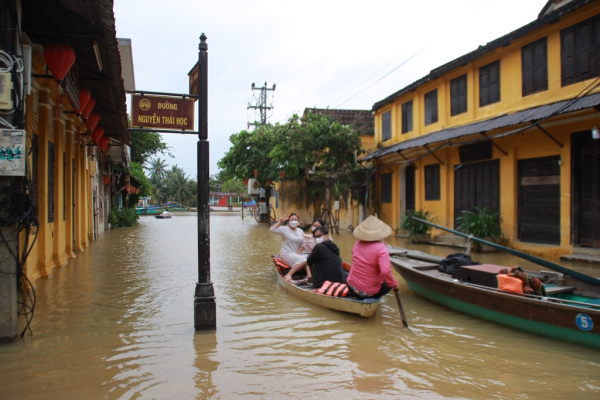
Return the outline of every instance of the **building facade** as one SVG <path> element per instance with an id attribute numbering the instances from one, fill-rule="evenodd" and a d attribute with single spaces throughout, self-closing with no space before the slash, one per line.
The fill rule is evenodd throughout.
<path id="1" fill-rule="evenodd" d="M 0 4 L 0 16 L 4 25 L 0 45 L 4 59 L 3 87 L 12 89 L 3 93 L 1 128 L 4 136 L 13 138 L 10 148 L 22 150 L 25 173 L 17 176 L 10 173 L 12 160 L 0 159 L 0 201 L 11 205 L 0 212 L 4 241 L 0 243 L 1 285 L 7 295 L 0 302 L 0 339 L 16 337 L 17 287 L 14 282 L 25 283 L 19 289 L 26 290 L 38 279 L 48 277 L 55 268 L 63 266 L 96 239 L 108 226 L 107 217 L 111 207 L 122 202 L 131 186 L 128 177 L 129 156 L 128 149 L 129 139 L 121 56 L 116 35 L 112 1 L 102 0 L 89 3 L 72 0 L 52 0 L 41 2 L 2 0 Z"/>
<path id="2" fill-rule="evenodd" d="M 381 218 L 392 227 L 398 227 L 400 219 L 409 210 L 425 210 L 434 214 L 441 225 L 456 229 L 456 219 L 461 211 L 486 207 L 500 211 L 502 230 L 506 240 L 514 248 L 548 256 L 559 256 L 584 247 L 600 248 L 600 132 L 596 128 L 600 114 L 600 1 L 580 0 L 548 1 L 536 20 L 430 72 L 427 76 L 374 104 L 376 150 L 359 161 L 373 168 L 376 179 L 376 210 Z"/>

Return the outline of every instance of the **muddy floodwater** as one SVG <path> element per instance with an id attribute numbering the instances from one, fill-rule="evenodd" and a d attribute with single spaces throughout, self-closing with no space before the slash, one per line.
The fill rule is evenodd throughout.
<path id="1" fill-rule="evenodd" d="M 144 216 L 135 227 L 110 230 L 63 268 L 56 269 L 51 277 L 35 284 L 38 301 L 32 326 L 33 334 L 8 345 L 0 345 L 0 399 L 236 399 L 332 398 L 349 399 L 600 399 L 600 351 L 526 333 L 457 313 L 416 296 L 395 271 L 402 289 L 401 295 L 410 328 L 403 328 L 394 296 L 386 295 L 376 313 L 368 319 L 323 309 L 294 298 L 278 285 L 270 255 L 278 252 L 282 239 L 252 219 L 223 214 L 211 216 L 211 275 L 217 298 L 217 331 L 193 332 L 193 296 L 197 274 L 197 220 L 195 216 L 176 216 L 166 221 Z M 475 254 L 473 259 L 498 264 L 531 267 L 528 263 L 506 254 Z M 344 230 L 334 237 L 345 260 L 351 260 L 352 234 Z M 600 277 L 600 266 L 570 263 L 564 265 Z M 452 253 L 458 249 L 421 245 L 414 248 L 440 255 Z M 391 238 L 388 243 L 406 247 L 406 239 Z"/>

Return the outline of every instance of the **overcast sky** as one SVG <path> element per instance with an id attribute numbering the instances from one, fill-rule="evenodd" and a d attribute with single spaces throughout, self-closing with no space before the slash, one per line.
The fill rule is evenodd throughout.
<path id="1" fill-rule="evenodd" d="M 306 0 L 296 1 L 274 0 L 229 0 L 212 1 L 190 0 L 115 0 L 114 10 L 118 37 L 132 39 L 136 89 L 161 92 L 188 93 L 188 73 L 198 59 L 199 35 L 204 32 L 208 38 L 209 70 L 209 105 L 210 175 L 218 172 L 217 162 L 230 147 L 229 136 L 247 128 L 247 123 L 257 119 L 253 111 L 246 109 L 252 95 L 251 84 L 276 86 L 270 123 L 284 122 L 294 113 L 301 114 L 306 107 L 370 110 L 375 103 L 427 74 L 431 70 L 475 49 L 536 19 L 547 0 L 386 0 L 360 1 Z M 195 179 L 197 135 L 162 134 L 175 158 L 166 158 L 169 165 L 177 164 Z"/>

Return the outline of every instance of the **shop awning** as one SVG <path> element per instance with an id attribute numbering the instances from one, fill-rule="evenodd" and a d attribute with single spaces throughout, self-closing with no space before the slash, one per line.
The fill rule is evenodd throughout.
<path id="1" fill-rule="evenodd" d="M 600 92 L 590 95 L 532 108 L 510 114 L 508 114 L 473 123 L 453 128 L 446 129 L 408 140 L 396 144 L 385 148 L 379 149 L 357 161 L 362 162 L 380 158 L 390 154 L 435 143 L 446 142 L 469 135 L 485 133 L 502 128 L 540 121 L 555 115 L 560 115 L 588 108 L 594 107 L 600 104 Z"/>

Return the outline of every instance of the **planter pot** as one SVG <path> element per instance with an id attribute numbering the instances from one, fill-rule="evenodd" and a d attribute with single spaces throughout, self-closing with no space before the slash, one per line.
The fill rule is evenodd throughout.
<path id="1" fill-rule="evenodd" d="M 417 244 L 429 243 L 431 240 L 431 234 L 429 233 L 425 233 L 427 234 L 419 234 L 413 236 L 415 237 L 411 238 L 411 240 L 412 243 L 419 243 Z"/>

